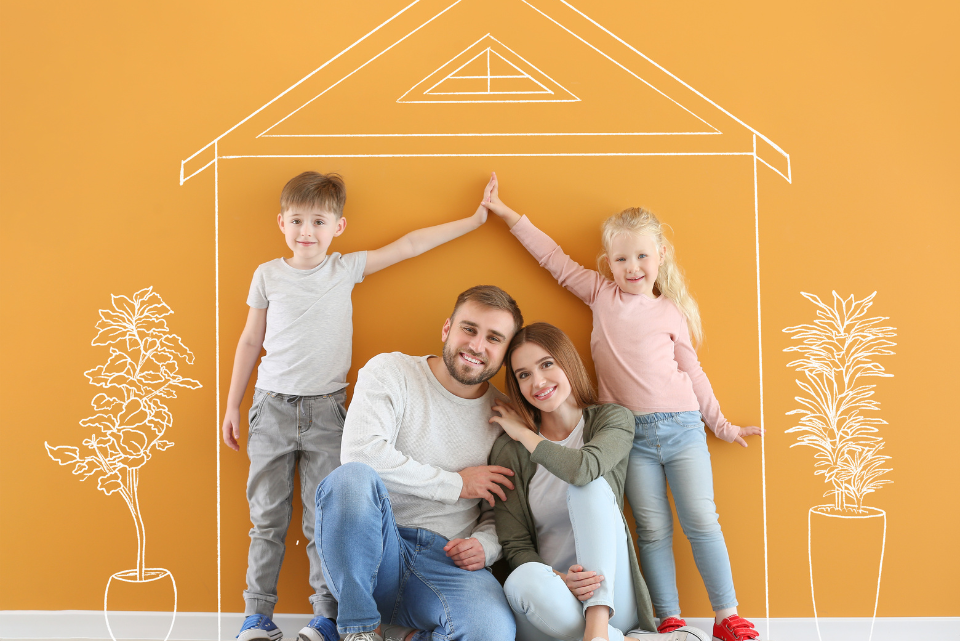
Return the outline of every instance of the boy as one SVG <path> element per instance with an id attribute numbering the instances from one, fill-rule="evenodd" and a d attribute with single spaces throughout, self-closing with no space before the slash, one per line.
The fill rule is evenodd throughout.
<path id="1" fill-rule="evenodd" d="M 250 464 L 247 491 L 252 526 L 248 560 L 245 621 L 237 638 L 241 641 L 260 639 L 279 641 L 283 635 L 271 619 L 277 599 L 276 590 L 291 513 L 294 470 L 299 462 L 303 511 L 302 527 L 307 542 L 314 617 L 299 633 L 300 641 L 336 641 L 337 604 L 326 584 L 314 540 L 316 486 L 340 463 L 346 380 L 351 360 L 352 324 L 351 289 L 366 276 L 470 232 L 485 222 L 487 213 L 481 205 L 472 217 L 414 231 L 377 251 L 326 254 L 333 239 L 345 231 L 347 220 L 343 216 L 346 189 L 339 175 L 306 172 L 290 180 L 282 191 L 278 224 L 294 256 L 264 263 L 256 269 L 247 302 L 251 308 L 237 348 L 222 431 L 225 444 L 238 451 L 240 403 L 262 347 L 267 351 L 260 364 L 249 419 L 248 453 Z"/>

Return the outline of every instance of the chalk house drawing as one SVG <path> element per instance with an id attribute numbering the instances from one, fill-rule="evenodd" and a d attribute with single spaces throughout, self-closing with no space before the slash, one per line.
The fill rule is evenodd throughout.
<path id="1" fill-rule="evenodd" d="M 882 477 L 892 470 L 887 465 L 890 457 L 881 453 L 885 443 L 877 427 L 887 423 L 882 419 L 865 413 L 880 411 L 879 401 L 873 399 L 876 385 L 863 383 L 865 378 L 893 376 L 875 358 L 893 354 L 895 328 L 883 324 L 887 317 L 866 317 L 876 292 L 858 301 L 852 296 L 843 299 L 834 291 L 832 305 L 828 305 L 815 295 L 802 292 L 802 296 L 816 305 L 816 320 L 811 324 L 796 325 L 782 330 L 800 342 L 783 350 L 800 355 L 786 366 L 804 374 L 804 379 L 795 381 L 804 394 L 794 398 L 802 406 L 786 414 L 799 416 L 798 424 L 785 432 L 797 434 L 797 441 L 789 447 L 806 446 L 815 449 L 815 475 L 822 475 L 829 487 L 823 496 L 833 499 L 830 503 L 811 507 L 808 513 L 808 556 L 813 604 L 818 636 L 822 639 L 816 605 L 817 584 L 823 590 L 831 585 L 842 585 L 846 591 L 862 588 L 873 605 L 870 633 L 872 637 L 878 602 L 885 544 L 886 516 L 885 511 L 864 505 L 866 496 L 893 481 Z M 817 558 L 818 538 L 829 537 L 835 555 L 848 545 L 855 554 L 869 548 L 879 534 L 879 565 L 866 569 L 871 572 L 861 580 L 849 574 L 857 569 L 834 559 Z"/>
<path id="2" fill-rule="evenodd" d="M 753 219 L 756 269 L 757 321 L 760 426 L 764 427 L 758 173 L 766 167 L 789 183 L 793 182 L 791 156 L 768 138 L 567 1 L 520 0 L 491 3 L 480 0 L 414 0 L 179 163 L 181 186 L 211 168 L 213 196 L 217 350 L 219 354 L 221 238 L 219 222 L 226 175 L 236 165 L 287 159 L 369 159 L 371 163 L 391 159 L 431 158 L 662 157 L 709 157 L 723 164 L 736 158 L 748 159 L 750 171 L 743 177 L 752 184 L 753 202 L 748 213 Z M 763 575 L 767 638 L 770 631 L 765 444 L 760 442 L 763 524 Z M 217 438 L 217 549 L 218 639 L 220 635 L 222 607 L 220 480 L 220 442 Z M 542 115 L 558 108 L 566 111 L 562 126 Z M 217 403 L 220 407 L 220 362 L 216 362 Z M 614 84 L 599 80 L 602 70 L 618 78 Z M 541 85 L 552 93 L 510 94 L 502 91 L 541 91 Z M 474 108 L 481 102 L 488 104 L 481 119 Z M 530 43 L 529 33 L 538 33 L 539 44 Z M 352 108 L 359 99 L 365 108 Z M 577 87 L 576 96 L 565 87 Z M 446 117 L 435 118 L 438 108 Z"/>
<path id="3" fill-rule="evenodd" d="M 108 581 L 104 597 L 104 611 L 108 630 L 112 639 L 116 640 L 108 609 L 110 595 L 139 590 L 152 595 L 157 593 L 159 585 L 169 583 L 172 593 L 172 609 L 169 626 L 163 638 L 168 638 L 176 616 L 176 582 L 167 569 L 146 566 L 146 533 L 139 500 L 140 471 L 155 453 L 165 451 L 175 444 L 164 437 L 174 418 L 162 399 L 176 398 L 176 388 L 198 389 L 202 384 L 178 373 L 181 365 L 194 363 L 194 355 L 168 327 L 165 317 L 174 313 L 151 286 L 134 293 L 133 297 L 112 295 L 112 309 L 99 309 L 100 319 L 95 326 L 98 331 L 90 345 L 109 347 L 110 355 L 106 362 L 83 373 L 91 384 L 105 390 L 94 397 L 91 403 L 95 413 L 79 422 L 82 427 L 98 430 L 82 441 L 85 451 L 75 446 L 45 444 L 48 455 L 62 466 L 72 466 L 72 474 L 82 481 L 92 478 L 96 480 L 97 488 L 106 495 L 116 495 L 123 499 L 134 522 L 138 542 L 136 568 L 114 573 Z"/>

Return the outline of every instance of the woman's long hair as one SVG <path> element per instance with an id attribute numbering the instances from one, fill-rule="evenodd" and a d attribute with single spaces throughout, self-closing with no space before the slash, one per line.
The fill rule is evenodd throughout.
<path id="1" fill-rule="evenodd" d="M 579 407 L 583 408 L 597 403 L 597 394 L 579 354 L 570 339 L 558 328 L 546 322 L 538 322 L 523 327 L 513 338 L 508 348 L 505 360 L 507 393 L 514 407 L 530 429 L 536 430 L 536 426 L 540 421 L 540 411 L 527 401 L 521 393 L 512 362 L 512 357 L 515 350 L 525 343 L 533 343 L 544 349 L 565 374 L 571 386 L 571 392 Z"/>
<path id="2" fill-rule="evenodd" d="M 652 236 L 663 256 L 655 284 L 656 291 L 670 300 L 676 305 L 686 320 L 693 344 L 697 348 L 703 341 L 703 332 L 698 305 L 688 290 L 684 274 L 675 257 L 675 250 L 671 242 L 664 236 L 662 224 L 653 213 L 642 208 L 633 207 L 625 210 L 605 220 L 601 228 L 603 249 L 597 259 L 600 273 L 609 279 L 613 279 L 608 260 L 609 247 L 614 238 L 625 233 Z"/>

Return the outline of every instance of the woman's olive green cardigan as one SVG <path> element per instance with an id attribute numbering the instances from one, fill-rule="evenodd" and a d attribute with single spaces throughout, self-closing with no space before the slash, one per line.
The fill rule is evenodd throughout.
<path id="1" fill-rule="evenodd" d="M 539 464 L 562 480 L 576 486 L 583 486 L 602 476 L 611 487 L 623 515 L 624 484 L 634 433 L 634 415 L 624 407 L 614 404 L 592 405 L 584 409 L 584 446 L 580 449 L 568 448 L 547 440 L 541 441 L 532 454 L 521 444 L 503 433 L 494 444 L 489 459 L 490 464 L 506 467 L 514 471 L 514 490 L 506 490 L 506 500 L 495 502 L 496 529 L 506 559 L 512 570 L 527 562 L 545 563 L 539 555 L 536 529 L 528 498 L 529 484 Z M 630 563 L 640 627 L 649 631 L 656 631 L 650 595 L 639 569 L 633 544 L 624 518 L 624 527 L 627 532 Z"/>

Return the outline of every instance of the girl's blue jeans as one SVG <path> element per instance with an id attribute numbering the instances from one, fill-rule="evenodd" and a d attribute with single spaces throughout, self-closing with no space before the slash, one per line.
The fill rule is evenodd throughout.
<path id="1" fill-rule="evenodd" d="M 634 440 L 629 460 L 625 491 L 636 521 L 640 564 L 658 617 L 662 620 L 680 614 L 672 540 L 673 534 L 673 516 L 667 496 L 667 485 L 671 489 L 682 529 L 691 545 L 695 561 L 709 596 L 714 611 L 734 607 L 737 603 L 729 558 L 715 505 L 711 462 L 700 412 L 687 411 L 674 413 L 653 413 L 636 417 Z"/>
<path id="2" fill-rule="evenodd" d="M 581 641 L 585 627 L 584 609 L 596 605 L 607 605 L 611 611 L 608 633 L 610 641 L 622 641 L 624 633 L 636 627 L 638 620 L 628 552 L 628 537 L 622 514 L 609 484 L 601 477 L 582 487 L 568 486 L 567 503 L 575 539 L 577 561 L 585 570 L 597 572 L 605 578 L 591 598 L 584 602 L 579 601 L 549 565 L 529 561 L 515 569 L 504 584 L 505 593 L 517 619 L 517 641 Z M 568 568 L 556 568 L 565 573 Z"/>
<path id="3" fill-rule="evenodd" d="M 420 630 L 414 641 L 476 640 L 515 639 L 515 624 L 501 586 L 488 570 L 467 571 L 456 566 L 442 549 L 449 539 L 426 529 L 397 527 L 387 489 L 378 474 L 366 464 L 349 462 L 336 469 L 321 482 L 316 493 L 316 535 L 323 571 L 330 589 L 339 602 L 338 629 L 341 634 L 373 631 L 382 621 Z"/>

